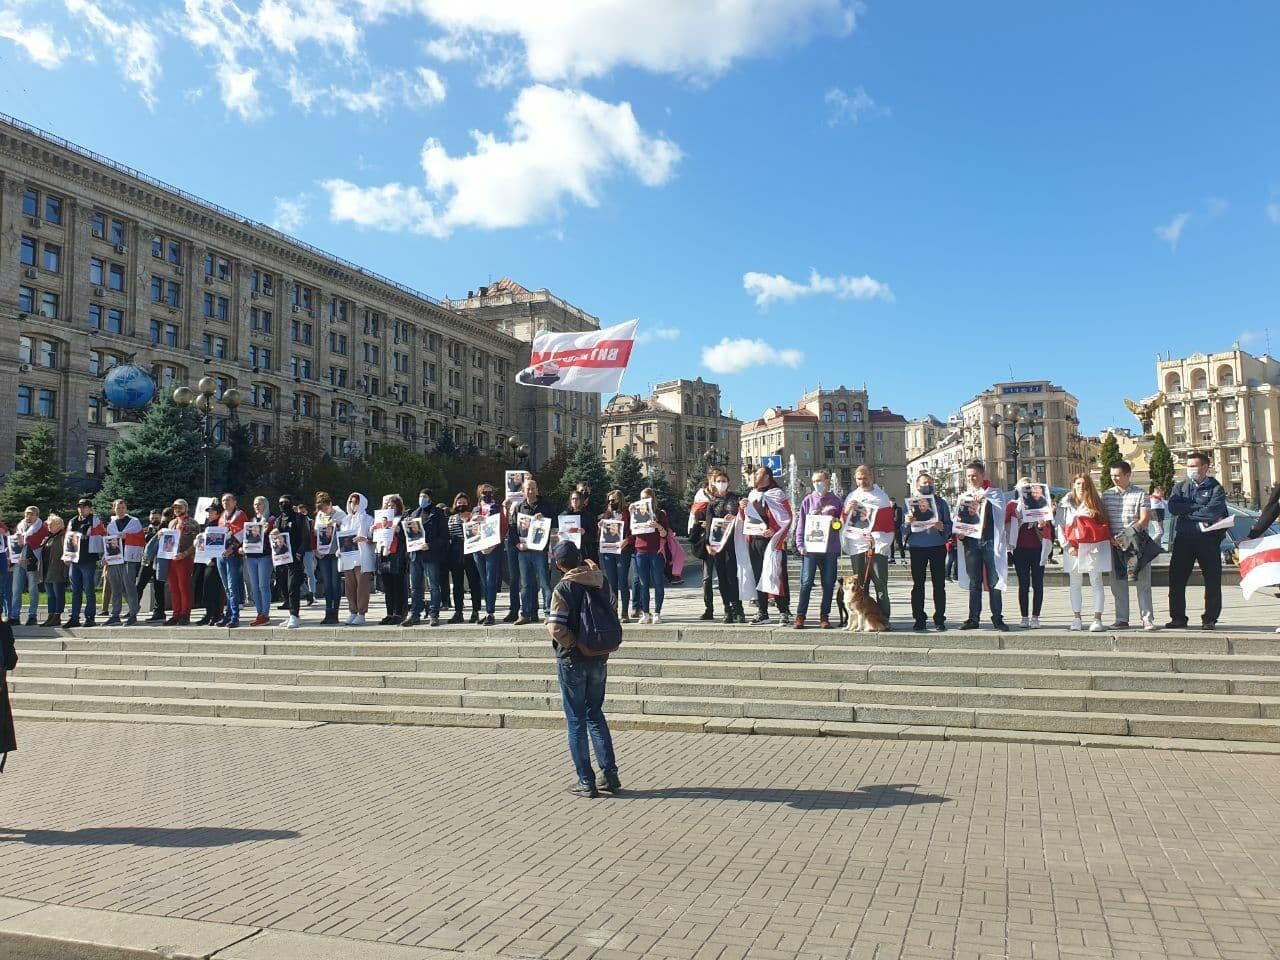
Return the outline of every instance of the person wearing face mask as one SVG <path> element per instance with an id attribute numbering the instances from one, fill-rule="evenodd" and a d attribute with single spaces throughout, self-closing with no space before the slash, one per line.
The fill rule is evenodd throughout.
<path id="1" fill-rule="evenodd" d="M 169 523 L 169 529 L 177 531 L 179 535 L 176 556 L 169 561 L 166 577 L 166 587 L 170 594 L 171 606 L 171 616 L 165 622 L 166 626 L 189 626 L 193 599 L 193 580 L 195 549 L 194 540 L 199 528 L 189 515 L 189 506 L 186 500 L 178 499 L 173 502 L 174 519 Z"/>
<path id="2" fill-rule="evenodd" d="M 391 512 L 390 519 L 374 520 L 373 532 L 390 528 L 391 534 L 389 542 L 375 541 L 375 552 L 377 556 L 377 571 L 381 578 L 386 614 L 379 623 L 385 626 L 397 624 L 408 618 L 408 562 L 405 536 L 400 522 L 404 513 L 403 503 L 399 494 L 389 494 L 383 497 L 382 510 Z"/>
<path id="3" fill-rule="evenodd" d="M 794 624 L 795 629 L 804 629 L 814 578 L 821 572 L 820 624 L 823 629 L 831 629 L 830 612 L 840 556 L 839 529 L 828 528 L 825 553 L 810 550 L 804 535 L 809 515 L 826 515 L 837 521 L 841 513 L 843 503 L 830 489 L 830 472 L 823 470 L 812 474 L 812 491 L 802 502 L 795 534 L 795 546 L 802 557 L 801 586 Z"/>
<path id="4" fill-rule="evenodd" d="M 630 513 L 625 499 L 620 490 L 611 490 L 607 495 L 605 507 L 598 517 L 598 531 L 604 521 L 622 521 L 623 527 L 621 553 L 600 553 L 600 566 L 613 594 L 615 607 L 621 622 L 628 623 L 632 620 L 629 615 L 631 596 L 630 575 L 634 542 L 630 529 Z"/>
<path id="5" fill-rule="evenodd" d="M 346 624 L 350 626 L 365 625 L 376 560 L 371 540 L 372 532 L 372 519 L 366 509 L 368 501 L 363 494 L 354 491 L 349 497 L 344 521 L 339 530 L 339 538 L 350 537 L 356 548 L 353 552 L 340 553 L 339 567 L 343 574 L 349 614 Z"/>
<path id="6" fill-rule="evenodd" d="M 754 594 L 755 583 L 745 541 L 741 534 L 741 504 L 739 496 L 731 490 L 728 475 L 718 468 L 714 468 L 710 473 L 708 503 L 700 515 L 705 516 L 708 534 L 707 552 L 710 557 L 725 613 L 724 624 L 747 623 L 741 597 Z M 726 520 L 727 528 L 718 546 L 714 546 L 709 539 L 710 531 L 716 519 Z"/>
<path id="7" fill-rule="evenodd" d="M 346 513 L 333 503 L 331 495 L 323 490 L 315 494 L 315 520 L 313 531 L 316 541 L 317 579 L 325 604 L 325 615 L 321 624 L 328 625 L 337 624 L 343 591 L 343 580 L 339 565 L 339 545 L 338 534 L 346 520 Z"/>
<path id="8" fill-rule="evenodd" d="M 912 581 L 911 606 L 915 632 L 926 632 L 927 624 L 924 601 L 926 571 L 931 579 L 933 596 L 933 621 L 938 631 L 946 631 L 946 584 L 947 540 L 951 534 L 951 519 L 949 507 L 943 498 L 936 496 L 933 477 L 922 473 L 915 481 L 916 495 L 924 497 L 933 496 L 936 511 L 929 526 L 922 530 L 913 530 L 911 519 L 912 511 L 908 511 L 900 530 L 909 552 Z"/>
<path id="9" fill-rule="evenodd" d="M 446 552 L 445 570 L 451 579 L 454 611 L 448 623 L 463 623 L 464 575 L 470 590 L 472 603 L 471 623 L 479 623 L 482 594 L 482 583 L 474 555 L 466 553 L 464 547 L 465 530 L 464 525 L 472 516 L 469 497 L 464 493 L 457 493 L 454 498 L 447 517 L 448 545 Z"/>
<path id="10" fill-rule="evenodd" d="M 295 629 L 301 626 L 302 622 L 299 617 L 300 597 L 306 582 L 304 555 L 309 548 L 311 529 L 310 521 L 295 509 L 295 501 L 291 496 L 283 495 L 278 500 L 279 511 L 276 522 L 276 531 L 288 535 L 291 555 L 290 562 L 278 568 L 287 575 L 286 590 L 287 602 L 290 615 L 285 624 L 286 628 Z"/>
<path id="11" fill-rule="evenodd" d="M 1017 496 L 1010 502 L 1015 514 L 1010 519 L 1009 542 L 1013 545 L 1012 556 L 1018 580 L 1018 597 L 1022 628 L 1039 628 L 1044 592 L 1044 575 L 1045 565 L 1053 543 L 1054 527 L 1050 522 L 1022 521 L 1023 498 Z M 1022 489 L 1031 484 L 1030 477 L 1019 478 L 1018 488 Z"/>
<path id="12" fill-rule="evenodd" d="M 400 625 L 408 627 L 420 624 L 424 606 L 424 591 L 429 584 L 430 596 L 426 609 L 429 626 L 438 626 L 450 540 L 449 520 L 444 511 L 434 500 L 432 490 L 425 488 L 420 491 L 417 507 L 410 516 L 421 520 L 426 545 L 424 549 L 408 555 L 412 604 L 410 612 Z M 398 533 L 403 539 L 403 532 L 401 528 Z"/>
<path id="13" fill-rule="evenodd" d="M 791 620 L 785 549 L 793 520 L 793 510 L 783 490 L 777 483 L 770 468 L 762 465 L 752 474 L 753 488 L 740 504 L 740 522 L 735 533 L 744 539 L 750 563 L 750 574 L 754 580 L 757 614 L 751 623 L 762 624 L 769 623 L 768 605 L 771 598 L 784 620 Z M 760 529 L 756 524 L 763 524 L 763 532 L 753 532 L 752 528 Z"/>
<path id="14" fill-rule="evenodd" d="M 496 513 L 500 516 L 500 542 L 474 554 L 477 568 L 480 574 L 486 613 L 481 625 L 493 626 L 495 622 L 496 597 L 501 583 L 502 569 L 505 558 L 505 544 L 508 534 L 508 518 L 506 509 L 496 498 L 495 486 L 488 484 L 481 484 L 477 487 L 475 515 L 481 518 L 488 517 Z"/>
<path id="15" fill-rule="evenodd" d="M 1209 455 L 1199 450 L 1187 454 L 1187 477 L 1172 487 L 1167 506 L 1169 515 L 1174 518 L 1172 551 L 1169 567 L 1169 603 L 1170 619 L 1165 628 L 1184 629 L 1189 625 L 1186 610 L 1186 587 L 1193 568 L 1198 565 L 1204 581 L 1205 606 L 1202 616 L 1202 630 L 1214 630 L 1221 612 L 1222 600 L 1221 590 L 1222 556 L 1219 550 L 1226 530 L 1204 530 L 1228 517 L 1225 489 L 1208 472 L 1210 464 Z"/>

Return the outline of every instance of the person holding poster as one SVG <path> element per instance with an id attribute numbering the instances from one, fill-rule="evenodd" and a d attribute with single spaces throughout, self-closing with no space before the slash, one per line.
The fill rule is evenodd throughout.
<path id="1" fill-rule="evenodd" d="M 241 599 L 244 588 L 244 572 L 241 548 L 244 527 L 249 518 L 238 504 L 238 499 L 235 494 L 229 492 L 222 494 L 221 501 L 223 510 L 222 525 L 227 531 L 224 553 L 215 559 L 215 565 L 222 583 L 226 602 L 225 616 L 214 625 L 219 627 L 236 628 L 240 627 L 240 615 Z"/>
<path id="2" fill-rule="evenodd" d="M 769 467 L 761 465 L 752 476 L 753 488 L 740 503 L 740 520 L 735 530 L 738 539 L 740 578 L 743 556 L 747 561 L 758 614 L 751 622 L 755 624 L 770 623 L 768 607 L 771 598 L 785 622 L 791 620 L 785 548 L 793 521 L 792 507 Z"/>
<path id="3" fill-rule="evenodd" d="M 568 512 L 579 516 L 581 532 L 580 555 L 584 561 L 598 562 L 598 527 L 599 511 L 592 506 L 590 486 L 584 481 L 580 481 L 570 495 Z"/>
<path id="4" fill-rule="evenodd" d="M 271 586 L 274 567 L 271 556 L 265 551 L 266 544 L 270 542 L 270 536 L 276 526 L 270 511 L 268 498 L 260 495 L 253 499 L 253 518 L 244 524 L 244 559 L 251 600 L 255 610 L 255 617 L 248 626 L 255 627 L 267 625 L 270 621 Z"/>
<path id="5" fill-rule="evenodd" d="M 711 467 L 707 473 L 705 485 L 695 497 L 690 514 L 690 545 L 697 557 L 701 545 L 705 544 L 703 563 L 703 588 L 704 612 L 700 619 L 706 621 L 714 620 L 712 598 L 712 579 L 716 581 L 724 610 L 724 623 L 746 622 L 741 600 L 741 588 L 744 584 L 733 534 L 740 508 L 739 496 L 730 490 L 730 481 L 726 472 L 718 467 Z M 749 561 L 746 565 L 746 579 L 751 580 Z M 754 592 L 753 581 L 749 592 Z"/>
<path id="6" fill-rule="evenodd" d="M 912 577 L 911 605 L 914 631 L 923 632 L 928 628 L 924 604 L 926 571 L 931 579 L 933 598 L 933 620 L 937 631 L 946 631 L 946 543 L 951 534 L 951 522 L 950 511 L 944 499 L 935 495 L 934 479 L 928 474 L 921 474 L 915 480 L 915 495 L 907 500 L 907 513 L 902 530 L 908 550 Z"/>
<path id="7" fill-rule="evenodd" d="M 424 488 L 419 493 L 418 506 L 410 516 L 421 528 L 424 548 L 408 553 L 409 578 L 412 602 L 410 611 L 403 619 L 401 626 L 409 627 L 419 625 L 425 608 L 430 626 L 438 626 L 442 597 L 444 593 L 449 544 L 448 518 L 440 505 L 436 503 L 432 489 Z M 429 603 L 423 596 L 429 587 Z M 407 550 L 408 544 L 407 537 L 401 532 Z"/>
<path id="8" fill-rule="evenodd" d="M 966 465 L 966 487 L 959 499 L 953 528 L 958 538 L 962 554 L 959 559 L 958 570 L 960 586 L 969 592 L 968 616 L 960 629 L 978 629 L 982 610 L 984 587 L 989 587 L 991 620 L 996 630 L 1005 631 L 1009 629 L 1003 618 L 1003 592 L 1007 589 L 1008 527 L 1005 521 L 1008 497 L 987 480 L 983 461 L 975 459 Z M 977 520 L 980 532 L 973 532 L 970 520 Z M 961 511 L 962 506 L 968 515 L 962 527 Z"/>
<path id="9" fill-rule="evenodd" d="M 630 530 L 630 515 L 625 499 L 619 490 L 612 490 L 607 495 L 605 507 L 599 516 L 600 561 L 603 573 L 612 591 L 616 608 L 621 622 L 630 623 L 630 572 L 633 548 Z"/>
<path id="10" fill-rule="evenodd" d="M 222 511 L 220 503 L 212 498 L 201 498 L 205 505 L 205 525 L 199 536 L 195 561 L 205 613 L 196 624 L 200 626 L 215 624 L 222 619 L 225 598 L 221 580 L 217 573 L 216 560 L 224 552 L 226 544 L 226 531 L 220 526 Z"/>
<path id="11" fill-rule="evenodd" d="M 145 536 L 143 526 L 138 518 L 129 514 L 127 501 L 118 498 L 113 504 L 114 515 L 107 523 L 107 535 L 120 538 L 123 550 L 123 563 L 109 565 L 108 575 L 112 590 L 111 611 L 105 626 L 118 626 L 121 622 L 122 602 L 127 600 L 128 610 L 124 623 L 129 626 L 136 626 L 139 603 L 137 587 L 138 574 L 145 547 Z"/>
<path id="12" fill-rule="evenodd" d="M 323 490 L 315 493 L 315 527 L 318 586 L 324 599 L 325 611 L 322 625 L 337 625 L 339 617 L 339 610 L 343 592 L 343 579 L 339 567 L 339 532 L 346 520 L 346 513 L 334 505 L 331 495 Z"/>
<path id="13" fill-rule="evenodd" d="M 501 541 L 472 552 L 481 578 L 486 614 L 482 622 L 486 626 L 494 625 L 497 593 L 500 585 L 502 566 L 506 558 L 504 544 L 509 538 L 509 523 L 506 509 L 503 503 L 497 500 L 495 488 L 492 484 L 479 484 L 476 493 L 476 508 L 473 512 L 473 521 L 479 519 L 485 527 L 492 524 L 494 517 L 498 517 L 498 524 Z"/>
<path id="14" fill-rule="evenodd" d="M 371 539 L 372 529 L 372 519 L 367 511 L 367 498 L 359 492 L 352 492 L 348 499 L 345 519 L 339 530 L 339 536 L 341 549 L 339 564 L 343 574 L 349 615 L 346 624 L 352 626 L 365 625 L 376 561 Z M 346 548 L 347 544 L 353 547 L 349 552 Z"/>
<path id="15" fill-rule="evenodd" d="M 890 602 L 887 582 L 888 572 L 887 567 L 895 536 L 893 507 L 887 494 L 876 484 L 874 472 L 870 466 L 863 464 L 857 467 L 854 473 L 855 486 L 846 499 L 844 508 L 843 527 L 845 548 L 850 554 L 852 574 L 865 583 L 867 578 L 867 566 L 869 559 L 871 564 L 870 577 L 875 586 L 877 604 L 883 613 L 887 625 L 890 617 Z"/>
<path id="16" fill-rule="evenodd" d="M 13 572 L 13 582 L 10 609 L 10 619 L 16 623 L 20 618 L 23 592 L 28 591 L 28 607 L 25 625 L 35 626 L 39 599 L 39 570 L 43 544 L 49 534 L 47 526 L 40 516 L 39 508 L 33 505 L 25 508 L 23 517 L 11 536 L 9 553 Z"/>
<path id="17" fill-rule="evenodd" d="M 287 538 L 289 560 L 283 564 L 278 562 L 278 555 L 273 556 L 273 564 L 285 574 L 285 589 L 290 615 L 284 624 L 287 629 L 297 629 L 302 623 L 299 616 L 300 598 L 307 581 L 305 572 L 304 557 L 309 548 L 311 539 L 311 524 L 307 517 L 296 509 L 295 501 L 288 495 L 281 495 L 277 500 L 278 511 L 274 530 Z"/>
<path id="18" fill-rule="evenodd" d="M 1088 472 L 1075 476 L 1071 492 L 1060 501 L 1057 526 L 1063 549 L 1063 567 L 1069 578 L 1070 600 L 1073 612 L 1072 631 L 1082 631 L 1082 586 L 1084 574 L 1088 574 L 1093 596 L 1093 616 L 1089 632 L 1105 632 L 1102 617 L 1105 599 L 1102 575 L 1112 571 L 1112 533 L 1105 508 Z"/>
<path id="19" fill-rule="evenodd" d="M 1018 580 L 1018 596 L 1022 628 L 1039 628 L 1043 601 L 1045 564 L 1050 553 L 1055 533 L 1053 523 L 1025 520 L 1024 501 L 1020 497 L 1014 501 L 1014 514 L 1011 518 L 1008 539 L 1012 547 L 1012 558 Z M 1023 489 L 1030 484 L 1030 478 L 1021 478 L 1018 489 Z"/>
<path id="20" fill-rule="evenodd" d="M 537 599 L 537 591 L 541 593 L 541 610 L 544 616 L 549 608 L 551 592 L 547 559 L 545 553 L 521 540 L 518 544 L 520 574 L 522 585 L 522 591 L 520 615 L 515 621 L 516 625 L 539 622 Z M 556 514 L 552 506 L 541 498 L 537 481 L 530 477 L 526 477 L 523 488 L 523 499 L 515 506 L 515 515 L 518 529 L 521 523 L 529 524 L 533 519 L 552 519 Z"/>
<path id="21" fill-rule="evenodd" d="M 670 528 L 670 523 L 666 511 L 655 507 L 657 497 L 651 487 L 641 491 L 639 504 L 631 504 L 631 529 L 635 552 L 638 585 L 633 600 L 639 610 L 639 623 L 660 624 L 665 590 L 665 579 L 660 551 L 660 547 Z M 646 523 L 647 532 L 637 533 L 636 516 L 636 505 L 647 505 L 650 518 Z M 650 592 L 651 588 L 653 592 L 653 605 L 650 609 Z"/>
<path id="22" fill-rule="evenodd" d="M 832 529 L 842 512 L 842 502 L 831 490 L 830 472 L 819 469 L 811 475 L 812 490 L 801 503 L 794 544 L 802 558 L 801 583 L 794 625 L 795 629 L 804 629 L 811 594 L 815 579 L 821 577 L 820 623 L 821 629 L 831 629 L 830 613 L 840 553 L 839 528 Z"/>
<path id="23" fill-rule="evenodd" d="M 190 624 L 190 616 L 193 604 L 193 574 L 197 526 L 188 514 L 188 501 L 178 498 L 173 504 L 174 518 L 168 528 L 178 534 L 177 551 L 173 559 L 169 561 L 166 577 L 166 585 L 170 598 L 170 618 L 164 622 L 166 626 L 184 626 Z"/>
<path id="24" fill-rule="evenodd" d="M 377 561 L 377 571 L 380 576 L 384 599 L 386 614 L 379 623 L 384 626 L 397 625 L 408 618 L 409 603 L 408 591 L 409 564 L 403 531 L 399 523 L 405 511 L 399 494 L 389 494 L 383 497 L 381 509 L 375 512 L 372 537 Z"/>
<path id="25" fill-rule="evenodd" d="M 442 586 L 447 593 L 449 584 L 444 582 L 443 577 L 446 573 L 451 580 L 453 601 L 453 613 L 448 623 L 463 623 L 464 578 L 470 591 L 472 604 L 470 623 L 479 623 L 482 594 L 481 579 L 474 555 L 465 551 L 465 526 L 472 516 L 469 496 L 460 492 L 455 495 L 447 516 L 448 543 L 442 577 Z"/>
<path id="26" fill-rule="evenodd" d="M 1127 461 L 1119 460 L 1110 466 L 1112 486 L 1100 495 L 1113 536 L 1113 550 L 1111 586 L 1116 620 L 1111 629 L 1123 629 L 1129 627 L 1129 580 L 1131 572 L 1135 581 L 1141 622 L 1144 630 L 1153 632 L 1156 628 L 1153 610 L 1150 561 L 1158 552 L 1158 547 L 1151 541 L 1149 531 L 1151 520 L 1150 500 L 1143 489 L 1131 483 L 1132 467 Z M 1131 571 L 1128 560 L 1131 556 L 1137 558 Z M 1149 551 L 1144 556 L 1144 545 Z"/>
<path id="27" fill-rule="evenodd" d="M 82 626 L 80 617 L 83 604 L 84 627 L 95 627 L 96 607 L 97 562 L 102 550 L 102 537 L 105 532 L 105 526 L 95 514 L 92 501 L 85 496 L 78 500 L 76 516 L 70 521 L 69 530 L 77 535 L 77 554 L 68 567 L 71 589 L 71 608 L 69 617 L 65 625 L 70 628 Z"/>
<path id="28" fill-rule="evenodd" d="M 44 546 L 41 561 L 41 578 L 46 593 L 47 617 L 42 626 L 60 626 L 65 603 L 68 571 L 68 565 L 64 555 L 67 532 L 65 523 L 57 513 L 50 513 L 46 518 L 49 534 Z"/>

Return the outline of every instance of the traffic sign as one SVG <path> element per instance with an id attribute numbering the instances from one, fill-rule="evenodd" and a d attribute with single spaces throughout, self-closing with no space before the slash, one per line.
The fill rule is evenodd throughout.
<path id="1" fill-rule="evenodd" d="M 778 455 L 765 455 L 760 458 L 761 465 L 770 468 L 775 478 L 783 475 L 783 462 L 782 457 L 779 453 Z"/>

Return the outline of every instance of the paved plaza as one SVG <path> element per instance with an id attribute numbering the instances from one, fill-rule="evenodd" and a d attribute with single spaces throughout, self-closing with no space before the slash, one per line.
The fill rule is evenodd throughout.
<path id="1" fill-rule="evenodd" d="M 284 727 L 27 722 L 0 786 L 0 895 L 61 904 L 437 948 L 460 956 L 644 958 L 1030 957 L 1271 957 L 1280 953 L 1280 762 L 1270 757 L 996 744 L 623 733 L 617 737 L 625 793 L 589 802 L 563 792 L 572 778 L 562 735 L 553 731 L 351 726 Z"/>

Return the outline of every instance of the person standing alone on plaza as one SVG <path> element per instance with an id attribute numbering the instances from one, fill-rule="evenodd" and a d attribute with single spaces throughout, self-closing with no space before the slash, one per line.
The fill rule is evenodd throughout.
<path id="1" fill-rule="evenodd" d="M 551 558 L 562 575 L 553 592 L 547 623 L 557 658 L 557 669 L 567 726 L 568 743 L 577 778 L 569 792 L 582 797 L 596 798 L 600 788 L 616 794 L 621 788 L 610 730 L 603 709 L 606 690 L 608 653 L 622 643 L 621 626 L 616 615 L 612 595 L 598 567 L 584 562 L 578 549 L 571 541 L 562 541 L 553 548 Z M 602 772 L 599 785 L 592 767 L 588 739 Z"/>
<path id="2" fill-rule="evenodd" d="M 1145 534 L 1151 522 L 1150 500 L 1144 490 L 1131 483 L 1131 465 L 1122 459 L 1109 467 L 1113 486 L 1102 493 L 1102 501 L 1106 511 L 1114 545 L 1111 584 L 1116 622 L 1112 625 L 1113 629 L 1129 628 L 1129 586 L 1123 552 L 1127 549 L 1130 539 L 1140 531 Z M 1153 610 L 1150 563 L 1143 563 L 1137 570 L 1135 576 L 1140 617 L 1144 629 L 1150 631 L 1156 628 Z"/>
<path id="3" fill-rule="evenodd" d="M 1202 629 L 1214 630 L 1222 608 L 1221 580 L 1222 568 L 1221 543 L 1225 534 L 1225 529 L 1207 530 L 1228 517 L 1225 489 L 1209 474 L 1210 460 L 1206 453 L 1194 451 L 1187 455 L 1187 477 L 1172 488 L 1167 506 L 1168 513 L 1173 517 L 1172 552 L 1169 568 L 1169 621 L 1166 628 L 1182 629 L 1188 626 L 1186 611 L 1186 589 L 1193 567 L 1199 566 L 1204 582 L 1205 607 L 1202 617 Z"/>

